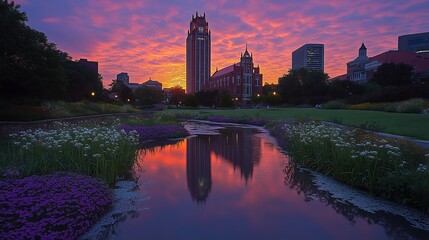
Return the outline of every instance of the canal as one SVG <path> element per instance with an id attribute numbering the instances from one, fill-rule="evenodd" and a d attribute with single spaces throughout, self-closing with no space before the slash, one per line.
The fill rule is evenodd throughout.
<path id="1" fill-rule="evenodd" d="M 367 211 L 347 201 L 335 198 L 329 191 L 320 189 L 316 186 L 313 174 L 289 164 L 289 158 L 277 145 L 274 139 L 264 129 L 229 125 L 215 125 L 187 122 L 186 127 L 193 135 L 182 140 L 141 150 L 138 174 L 138 192 L 143 200 L 135 203 L 141 211 L 123 217 L 110 233 L 110 237 L 116 239 L 429 239 L 429 231 L 415 227 L 402 216 L 382 211 Z"/>

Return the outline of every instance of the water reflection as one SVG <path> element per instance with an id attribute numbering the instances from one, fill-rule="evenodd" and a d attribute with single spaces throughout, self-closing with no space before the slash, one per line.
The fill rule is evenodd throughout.
<path id="1" fill-rule="evenodd" d="M 208 197 L 211 190 L 212 182 L 211 171 L 210 148 L 210 136 L 203 136 L 201 137 L 188 139 L 187 143 L 186 152 L 186 164 L 187 184 L 193 200 L 194 200 L 198 203 L 205 202 Z"/>
<path id="2" fill-rule="evenodd" d="M 370 225 L 375 224 L 383 226 L 384 229 L 387 235 L 394 239 L 428 239 L 429 235 L 428 232 L 418 229 L 412 227 L 403 217 L 397 216 L 384 212 L 371 213 L 357 207 L 352 204 L 340 201 L 337 199 L 333 198 L 329 192 L 320 190 L 315 187 L 310 173 L 291 164 L 287 164 L 284 169 L 285 177 L 285 184 L 296 191 L 300 194 L 303 193 L 307 202 L 314 200 L 324 202 L 328 206 L 332 208 L 336 213 L 340 214 L 348 220 L 351 224 L 355 224 L 359 220 L 363 220 Z"/>
<path id="3" fill-rule="evenodd" d="M 129 217 L 116 227 L 112 235 L 117 239 L 283 239 L 287 238 L 298 239 L 389 239 L 393 238 L 408 239 L 412 238 L 425 239 L 427 233 L 414 228 L 398 217 L 387 214 L 378 213 L 374 214 L 368 213 L 346 202 L 340 202 L 330 196 L 327 192 L 318 190 L 312 182 L 311 176 L 307 173 L 298 171 L 292 167 L 288 168 L 288 157 L 279 151 L 273 139 L 266 134 L 252 129 L 229 127 L 222 129 L 218 128 L 219 135 L 202 135 L 191 137 L 177 143 L 152 148 L 141 152 L 142 158 L 140 162 L 142 169 L 139 173 L 140 194 L 151 198 L 146 202 L 135 202 L 140 209 L 149 208 L 135 218 Z"/>
<path id="4" fill-rule="evenodd" d="M 242 179 L 243 177 L 246 183 L 253 176 L 254 165 L 259 163 L 261 156 L 261 138 L 251 134 L 256 130 L 245 128 L 231 128 L 222 130 L 222 134 L 218 135 L 209 135 L 190 138 L 187 140 L 186 155 L 187 157 L 186 162 L 187 184 L 193 200 L 198 203 L 202 203 L 206 201 L 210 193 L 212 184 L 211 167 L 211 153 L 223 160 L 232 165 L 234 169 L 239 168 Z"/>

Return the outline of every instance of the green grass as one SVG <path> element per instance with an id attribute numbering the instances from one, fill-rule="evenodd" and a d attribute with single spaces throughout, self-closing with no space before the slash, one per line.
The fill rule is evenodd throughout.
<path id="1" fill-rule="evenodd" d="M 0 121 L 31 121 L 47 119 L 58 118 L 93 115 L 99 114 L 122 113 L 140 112 L 141 111 L 129 105 L 119 105 L 101 102 L 92 102 L 88 101 L 74 102 L 65 102 L 60 101 L 56 102 L 44 102 L 39 105 L 15 105 L 3 102 L 0 102 Z"/>
<path id="2" fill-rule="evenodd" d="M 429 117 L 422 114 L 398 113 L 358 110 L 334 109 L 293 108 L 273 109 L 246 109 L 224 110 L 165 110 L 171 113 L 198 113 L 199 117 L 215 116 L 234 117 L 261 118 L 272 120 L 289 119 L 287 118 L 297 119 L 323 121 L 334 122 L 348 126 L 363 127 L 368 126 L 373 130 L 400 135 L 412 137 L 418 139 L 429 140 Z"/>

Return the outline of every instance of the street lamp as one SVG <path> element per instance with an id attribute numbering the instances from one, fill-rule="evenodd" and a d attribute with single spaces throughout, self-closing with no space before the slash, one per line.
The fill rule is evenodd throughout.
<path id="1" fill-rule="evenodd" d="M 276 92 L 273 92 L 273 95 L 276 95 Z"/>
<path id="2" fill-rule="evenodd" d="M 260 97 L 260 94 L 257 94 L 257 97 Z"/>
<path id="3" fill-rule="evenodd" d="M 95 92 L 93 90 L 91 93 L 91 96 L 95 96 Z"/>

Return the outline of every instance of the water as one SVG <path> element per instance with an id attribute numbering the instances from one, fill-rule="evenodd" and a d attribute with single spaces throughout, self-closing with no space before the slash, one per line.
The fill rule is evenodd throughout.
<path id="1" fill-rule="evenodd" d="M 276 145 L 275 141 L 266 133 L 253 128 L 210 126 L 190 123 L 186 126 L 193 132 L 207 134 L 190 137 L 181 141 L 141 152 L 139 179 L 139 192 L 145 200 L 135 202 L 140 209 L 146 209 L 136 213 L 122 217 L 121 222 L 115 225 L 110 237 L 116 239 L 429 239 L 429 232 L 414 227 L 402 217 L 384 212 L 370 213 L 347 202 L 336 199 L 327 191 L 318 189 L 313 182 L 314 178 L 308 172 L 297 169 L 288 164 L 289 159 Z"/>

